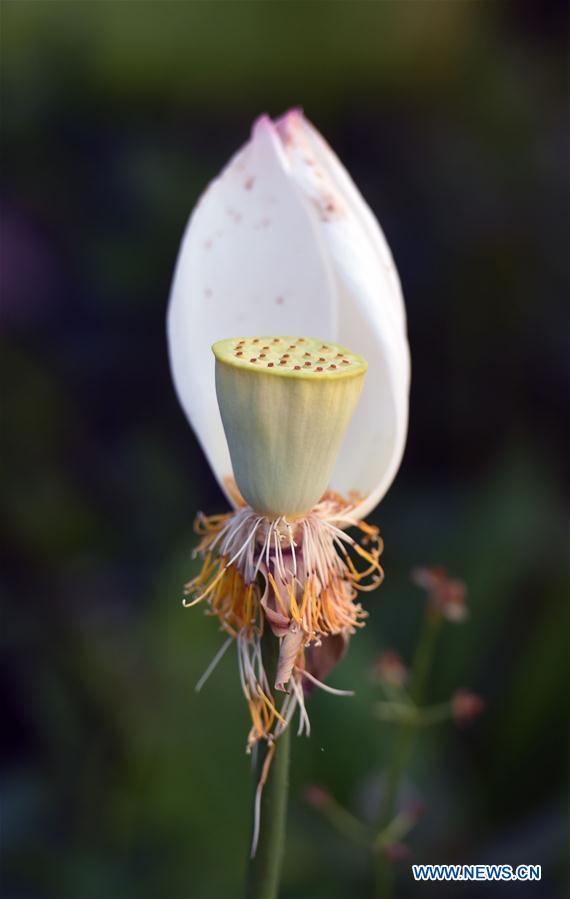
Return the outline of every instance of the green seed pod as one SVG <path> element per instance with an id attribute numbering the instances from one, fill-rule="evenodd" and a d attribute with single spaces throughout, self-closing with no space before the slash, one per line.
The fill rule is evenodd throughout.
<path id="1" fill-rule="evenodd" d="M 363 358 L 334 343 L 308 338 L 284 337 L 231 338 L 216 342 L 212 348 L 216 358 L 216 391 L 236 482 L 246 502 L 255 510 L 271 518 L 281 516 L 296 517 L 306 512 L 318 502 L 326 490 L 344 434 L 357 404 L 367 367 Z"/>

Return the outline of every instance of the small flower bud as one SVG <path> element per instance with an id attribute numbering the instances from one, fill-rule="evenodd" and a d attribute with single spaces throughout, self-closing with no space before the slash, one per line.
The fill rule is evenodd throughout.
<path id="1" fill-rule="evenodd" d="M 408 846 L 401 842 L 394 842 L 385 845 L 382 850 L 385 857 L 390 861 L 395 863 L 404 861 L 408 859 L 410 855 L 410 851 Z"/>
<path id="2" fill-rule="evenodd" d="M 459 623 L 466 619 L 468 613 L 466 603 L 466 586 L 463 581 L 450 578 L 444 568 L 434 566 L 432 567 L 422 567 L 414 569 L 411 574 L 412 582 L 427 591 L 429 604 L 432 609 L 439 612 L 443 617 L 452 622 Z"/>
<path id="3" fill-rule="evenodd" d="M 467 689 L 457 689 L 453 695 L 451 701 L 452 716 L 456 724 L 460 726 L 464 726 L 469 724 L 484 711 L 486 704 L 483 698 L 479 695 Z"/>
<path id="4" fill-rule="evenodd" d="M 398 652 L 392 649 L 388 649 L 382 653 L 373 666 L 372 672 L 374 677 L 386 683 L 396 686 L 401 687 L 405 685 L 409 678 L 409 671 Z"/>
<path id="5" fill-rule="evenodd" d="M 329 792 L 322 787 L 316 784 L 309 784 L 304 791 L 304 799 L 309 805 L 316 809 L 322 809 L 330 803 L 331 797 Z"/>

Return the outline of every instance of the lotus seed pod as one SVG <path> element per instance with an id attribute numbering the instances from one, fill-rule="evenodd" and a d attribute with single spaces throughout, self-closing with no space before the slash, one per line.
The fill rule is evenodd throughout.
<path id="1" fill-rule="evenodd" d="M 218 341 L 212 347 L 216 360 L 216 391 L 236 482 L 245 500 L 253 509 L 270 518 L 281 516 L 296 517 L 306 512 L 317 503 L 325 492 L 347 427 L 357 404 L 367 367 L 366 360 L 337 344 L 316 339 L 282 336 L 275 337 L 235 338 Z"/>

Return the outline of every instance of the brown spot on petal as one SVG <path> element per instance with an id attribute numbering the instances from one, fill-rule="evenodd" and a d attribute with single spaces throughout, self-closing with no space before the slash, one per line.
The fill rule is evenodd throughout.
<path id="1" fill-rule="evenodd" d="M 322 221 L 329 221 L 340 216 L 343 210 L 337 197 L 327 192 L 328 193 L 323 193 L 314 199 L 314 202 L 320 215 Z"/>
<path id="2" fill-rule="evenodd" d="M 254 176 L 249 176 L 244 183 L 244 188 L 247 190 L 251 190 L 253 187 L 255 180 Z"/>

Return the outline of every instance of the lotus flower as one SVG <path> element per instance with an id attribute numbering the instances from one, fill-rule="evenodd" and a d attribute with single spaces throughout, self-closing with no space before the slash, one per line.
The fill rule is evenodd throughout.
<path id="1" fill-rule="evenodd" d="M 273 123 L 266 115 L 255 123 L 251 139 L 206 191 L 192 214 L 179 254 L 168 313 L 170 363 L 178 395 L 233 513 L 197 519 L 202 570 L 187 586 L 188 607 L 206 601 L 230 638 L 237 641 L 240 677 L 252 720 L 248 748 L 262 738 L 271 743 L 288 724 L 296 708 L 300 710 L 300 732 L 309 730 L 303 688 L 313 684 L 339 693 L 321 682 L 367 614 L 357 600 L 360 593 L 378 586 L 383 576 L 379 562 L 382 546 L 378 531 L 361 520 L 383 498 L 399 467 L 406 437 L 409 381 L 409 358 L 402 295 L 396 270 L 380 227 L 337 157 L 298 110 Z M 279 708 L 263 665 L 260 638 L 266 623 L 281 640 L 275 688 L 289 691 Z M 345 531 L 356 527 L 357 539 Z"/>
<path id="2" fill-rule="evenodd" d="M 328 487 L 337 494 L 362 497 L 353 513 L 357 519 L 366 516 L 382 500 L 400 465 L 406 438 L 410 368 L 403 299 L 397 271 L 379 224 L 336 155 L 299 111 L 293 110 L 274 123 L 265 115 L 254 124 L 251 140 L 239 151 L 201 197 L 189 221 L 179 254 L 168 312 L 168 334 L 171 365 L 177 393 L 219 483 L 234 509 L 240 502 L 232 487 L 233 473 L 215 393 L 214 360 L 209 347 L 216 341 L 239 334 L 312 335 L 342 344 L 367 359 L 368 372 L 359 403 L 338 456 Z"/>

